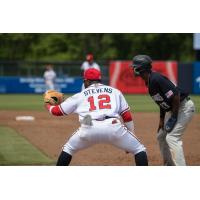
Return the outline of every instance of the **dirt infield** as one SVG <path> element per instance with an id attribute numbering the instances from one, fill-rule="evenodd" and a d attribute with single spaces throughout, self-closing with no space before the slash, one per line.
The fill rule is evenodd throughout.
<path id="1" fill-rule="evenodd" d="M 76 129 L 77 129 L 79 125 L 77 116 L 73 115 L 65 117 L 55 117 L 46 112 L 20 111 L 0 111 L 0 125 L 12 127 L 48 156 L 56 160 L 61 150 L 62 146 Z M 104 165 L 109 166 L 130 165 L 134 165 L 132 154 L 127 154 L 121 150 L 109 145 L 100 144 L 102 145 L 96 145 L 90 148 L 77 153 L 73 158 L 71 165 Z M 135 113 L 134 118 L 136 130 L 136 134 L 145 146 L 147 149 L 150 165 L 162 165 L 162 161 L 156 140 L 156 132 L 159 114 L 155 113 Z M 186 159 L 188 165 L 200 165 L 200 114 L 196 114 L 186 130 L 183 140 L 184 142 L 184 148 Z M 19 115 L 31 115 L 35 117 L 35 121 L 32 122 L 28 121 L 16 121 L 15 117 Z"/>

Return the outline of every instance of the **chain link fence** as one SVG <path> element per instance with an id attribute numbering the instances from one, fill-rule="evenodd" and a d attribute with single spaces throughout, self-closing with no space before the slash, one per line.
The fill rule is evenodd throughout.
<path id="1" fill-rule="evenodd" d="M 69 62 L 71 61 L 63 62 L 44 62 L 37 61 L 33 62 L 23 61 L 0 61 L 0 75 L 1 77 L 6 76 L 11 76 L 32 77 L 43 77 L 44 72 L 45 70 L 45 66 L 48 64 L 52 64 L 57 75 L 57 77 L 80 77 L 82 73 L 80 68 L 82 63 L 82 61 L 77 61 Z M 103 61 L 97 63 L 101 66 L 103 81 L 106 85 L 107 84 L 109 83 L 109 62 Z"/>

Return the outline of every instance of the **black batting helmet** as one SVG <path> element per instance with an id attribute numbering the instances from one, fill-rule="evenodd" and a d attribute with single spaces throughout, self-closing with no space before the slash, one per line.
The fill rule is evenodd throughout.
<path id="1" fill-rule="evenodd" d="M 132 66 L 134 69 L 135 74 L 138 75 L 139 75 L 144 72 L 150 72 L 152 67 L 152 59 L 147 55 L 138 55 L 133 58 L 133 62 Z"/>

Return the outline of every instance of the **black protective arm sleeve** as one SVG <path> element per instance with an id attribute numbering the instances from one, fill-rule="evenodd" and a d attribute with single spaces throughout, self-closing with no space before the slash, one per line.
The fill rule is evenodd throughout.
<path id="1" fill-rule="evenodd" d="M 163 119 L 165 118 L 165 115 L 166 111 L 160 107 L 160 118 Z"/>
<path id="2" fill-rule="evenodd" d="M 176 94 L 176 96 L 175 94 L 172 100 L 172 116 L 177 119 L 178 115 L 179 108 L 180 104 L 180 94 Z"/>

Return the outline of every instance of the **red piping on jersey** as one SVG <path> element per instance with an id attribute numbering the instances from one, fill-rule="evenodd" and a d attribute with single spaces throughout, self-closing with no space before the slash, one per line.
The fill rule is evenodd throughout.
<path id="1" fill-rule="evenodd" d="M 122 114 L 130 110 L 129 106 L 128 108 L 127 108 L 119 114 L 122 115 L 120 116 L 124 115 Z"/>
<path id="2" fill-rule="evenodd" d="M 133 120 L 132 117 L 131 112 L 130 111 L 126 111 L 125 113 L 124 111 L 122 115 L 121 113 L 121 116 L 124 122 L 129 122 Z"/>
<path id="3" fill-rule="evenodd" d="M 52 115 L 59 116 L 63 116 L 64 115 L 59 105 L 55 106 L 52 106 L 49 104 L 48 103 L 46 107 Z"/>

